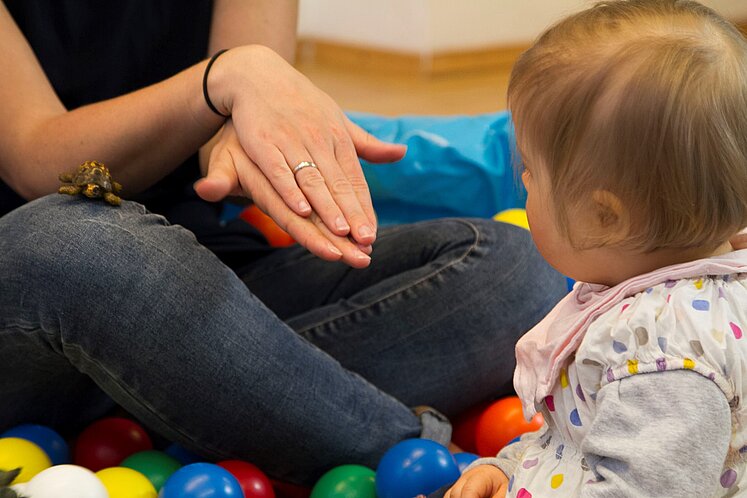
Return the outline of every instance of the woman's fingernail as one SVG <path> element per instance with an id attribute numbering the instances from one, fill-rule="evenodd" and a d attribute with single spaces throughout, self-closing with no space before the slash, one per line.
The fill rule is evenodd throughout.
<path id="1" fill-rule="evenodd" d="M 360 252 L 356 254 L 355 258 L 360 261 L 364 261 L 368 262 L 372 259 L 369 256 L 362 252 Z"/>
<path id="2" fill-rule="evenodd" d="M 337 229 L 343 231 L 348 231 L 350 228 L 347 222 L 341 217 L 337 217 L 335 221 Z"/>
<path id="3" fill-rule="evenodd" d="M 331 244 L 329 244 L 328 247 L 330 251 L 336 255 L 341 256 L 344 254 L 335 246 Z"/>
<path id="4" fill-rule="evenodd" d="M 374 233 L 371 227 L 367 225 L 361 225 L 359 228 L 358 233 L 359 231 L 359 236 L 364 237 L 368 237 L 373 235 Z"/>
<path id="5" fill-rule="evenodd" d="M 298 205 L 300 211 L 304 213 L 311 211 L 311 208 L 309 204 L 305 201 L 300 201 Z"/>
<path id="6" fill-rule="evenodd" d="M 358 249 L 362 251 L 364 253 L 368 255 L 370 255 L 372 252 L 372 245 L 365 245 L 357 244 Z"/>

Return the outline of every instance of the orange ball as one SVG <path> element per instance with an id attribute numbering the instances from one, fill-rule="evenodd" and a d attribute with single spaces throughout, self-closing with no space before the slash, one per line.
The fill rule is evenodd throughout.
<path id="1" fill-rule="evenodd" d="M 243 210 L 239 215 L 241 219 L 258 229 L 272 247 L 286 247 L 294 244 L 295 242 L 293 238 L 275 223 L 273 219 L 263 212 L 255 205 L 251 205 Z"/>
<path id="2" fill-rule="evenodd" d="M 543 416 L 539 413 L 528 423 L 524 418 L 521 402 L 517 396 L 509 396 L 493 403 L 483 412 L 478 421 L 475 434 L 476 444 L 478 454 L 483 457 L 490 457 L 494 456 L 513 439 L 525 433 L 535 431 L 541 428 L 544 422 Z"/>

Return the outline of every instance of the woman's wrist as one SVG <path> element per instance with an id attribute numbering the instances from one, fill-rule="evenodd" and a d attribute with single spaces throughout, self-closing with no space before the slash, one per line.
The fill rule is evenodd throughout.
<path id="1" fill-rule="evenodd" d="M 214 54 L 208 61 L 204 71 L 202 83 L 203 94 L 205 102 L 211 111 L 212 111 L 217 115 L 224 118 L 229 118 L 231 114 L 224 114 L 216 108 L 211 99 L 208 88 L 208 80 L 210 73 L 210 71 L 216 60 L 222 55 L 228 51 L 228 49 L 221 49 Z"/>

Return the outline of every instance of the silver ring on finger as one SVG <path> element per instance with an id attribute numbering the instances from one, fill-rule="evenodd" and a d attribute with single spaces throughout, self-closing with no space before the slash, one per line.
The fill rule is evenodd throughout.
<path id="1" fill-rule="evenodd" d="M 303 169 L 308 167 L 317 168 L 317 166 L 314 162 L 310 161 L 302 161 L 295 166 L 292 171 L 294 175 Z"/>

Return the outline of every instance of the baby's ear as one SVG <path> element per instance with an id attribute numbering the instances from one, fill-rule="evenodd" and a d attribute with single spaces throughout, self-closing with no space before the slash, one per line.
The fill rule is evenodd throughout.
<path id="1" fill-rule="evenodd" d="M 595 224 L 594 229 L 602 238 L 606 239 L 606 243 L 616 243 L 621 242 L 628 236 L 630 228 L 630 218 L 628 210 L 620 198 L 613 193 L 607 190 L 596 190 L 592 192 L 592 209 L 594 210 L 592 222 Z"/>

